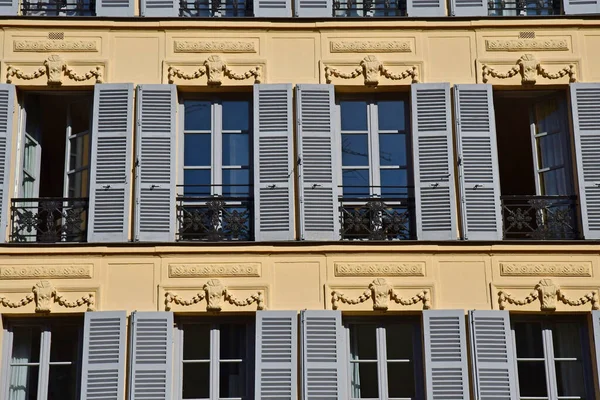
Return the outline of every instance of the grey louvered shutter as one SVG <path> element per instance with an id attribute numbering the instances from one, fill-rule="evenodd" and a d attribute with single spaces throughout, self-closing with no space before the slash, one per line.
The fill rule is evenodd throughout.
<path id="1" fill-rule="evenodd" d="M 96 16 L 103 17 L 134 17 L 134 0 L 96 0 Z"/>
<path id="2" fill-rule="evenodd" d="M 453 149 L 450 98 L 450 87 L 448 83 L 411 84 L 411 101 L 413 154 L 417 229 L 417 237 L 421 240 L 451 240 L 457 238 L 456 209 Z"/>
<path id="3" fill-rule="evenodd" d="M 410 17 L 429 17 L 446 16 L 446 0 L 407 0 L 407 15 Z"/>
<path id="4" fill-rule="evenodd" d="M 277 17 L 292 17 L 292 0 L 253 0 L 254 16 L 257 17 L 262 17 L 268 18 Z"/>
<path id="5" fill-rule="evenodd" d="M 174 321 L 172 312 L 139 312 L 135 311 L 131 316 L 129 384 L 129 400 L 145 400 L 149 399 L 164 400 L 172 399 L 173 346 L 173 337 Z"/>
<path id="6" fill-rule="evenodd" d="M 599 155 L 600 149 L 600 83 L 573 83 L 570 85 L 574 131 L 574 136 L 579 192 L 583 231 L 585 239 L 600 239 L 600 159 Z"/>
<path id="7" fill-rule="evenodd" d="M 125 381 L 125 369 L 126 359 L 125 355 L 126 341 L 126 311 L 103 311 L 101 312 L 85 312 L 83 351 L 82 369 L 81 400 L 120 400 L 124 399 Z"/>
<path id="8" fill-rule="evenodd" d="M 175 237 L 175 169 L 176 85 L 156 84 L 154 85 L 138 85 L 137 90 L 136 179 L 136 200 L 135 239 L 141 241 L 159 241 L 163 242 L 174 241 Z"/>
<path id="9" fill-rule="evenodd" d="M 470 394 L 468 374 L 467 335 L 464 310 L 424 310 L 423 315 L 425 360 L 427 400 L 443 400 L 447 399 L 460 400 L 469 400 Z"/>
<path id="10" fill-rule="evenodd" d="M 132 146 L 133 84 L 95 84 L 92 139 L 92 161 L 90 179 L 90 199 L 88 225 L 88 242 L 127 242 L 129 233 L 130 193 Z"/>
<path id="11" fill-rule="evenodd" d="M 18 15 L 19 7 L 19 0 L 0 0 L 0 16 L 14 16 Z"/>
<path id="12" fill-rule="evenodd" d="M 307 18 L 316 17 L 318 18 L 323 17 L 333 17 L 333 0 L 294 0 L 294 16 L 299 17 L 309 17 Z"/>
<path id="13" fill-rule="evenodd" d="M 292 84 L 255 84 L 254 89 L 254 165 L 255 241 L 261 241 L 294 240 L 294 172 L 292 135 Z"/>
<path id="14" fill-rule="evenodd" d="M 500 183 L 495 120 L 492 93 L 492 86 L 488 84 L 466 84 L 455 86 L 455 111 L 457 146 L 457 150 L 459 161 L 459 182 L 461 203 L 463 238 L 471 240 L 502 240 L 502 225 L 500 199 Z"/>
<path id="15" fill-rule="evenodd" d="M 451 15 L 459 17 L 480 16 L 488 16 L 488 0 L 451 0 Z"/>
<path id="16" fill-rule="evenodd" d="M 298 359 L 297 344 L 298 337 L 297 322 L 298 318 L 297 311 L 257 311 L 256 316 L 255 399 L 264 399 L 297 400 L 297 364 Z"/>
<path id="17" fill-rule="evenodd" d="M 0 243 L 6 242 L 6 234 L 10 219 L 9 190 L 10 175 L 12 155 L 12 143 L 16 95 L 15 86 L 12 84 L 0 84 Z"/>
<path id="18" fill-rule="evenodd" d="M 347 389 L 347 376 L 343 329 L 341 318 L 341 312 L 336 310 L 303 310 L 301 314 L 302 378 L 302 400 L 335 400 L 348 398 Z"/>
<path id="19" fill-rule="evenodd" d="M 179 17 L 179 1 L 175 0 L 141 0 L 140 9 L 141 16 L 146 17 Z"/>
<path id="20" fill-rule="evenodd" d="M 586 14 L 596 14 L 600 13 L 600 0 L 563 0 L 563 5 L 565 14 L 569 15 Z"/>
<path id="21" fill-rule="evenodd" d="M 338 240 L 340 235 L 340 227 L 338 211 L 338 177 L 336 173 L 337 156 L 341 150 L 337 148 L 336 144 L 333 118 L 334 114 L 334 85 L 296 85 L 296 107 L 299 161 L 300 216 L 301 238 L 305 240 Z"/>
<path id="22" fill-rule="evenodd" d="M 490 310 L 481 310 L 479 311 L 469 311 L 471 355 L 474 390 L 476 400 L 494 400 L 498 399 L 507 400 L 518 399 L 516 365 L 515 354 L 508 311 Z"/>

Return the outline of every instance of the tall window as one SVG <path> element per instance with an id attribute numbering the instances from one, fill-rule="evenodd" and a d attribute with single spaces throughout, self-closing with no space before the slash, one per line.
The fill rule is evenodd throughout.
<path id="1" fill-rule="evenodd" d="M 587 326 L 584 319 L 572 318 L 551 318 L 523 319 L 511 317 L 513 334 L 516 348 L 520 399 L 593 399 L 592 382 L 590 364 L 588 357 L 589 345 L 587 334 Z"/>
<path id="2" fill-rule="evenodd" d="M 423 399 L 422 352 L 420 323 L 418 319 L 408 318 L 404 319 L 395 318 L 393 322 L 389 320 L 374 322 L 362 320 L 349 320 L 345 322 L 349 348 L 350 399 Z"/>
<path id="3" fill-rule="evenodd" d="M 180 368 L 179 373 L 175 375 L 179 380 L 179 399 L 208 399 L 213 400 L 236 399 L 253 399 L 254 357 L 254 330 L 252 321 L 243 319 L 215 321 L 183 320 L 178 323 L 179 357 Z"/>
<path id="4" fill-rule="evenodd" d="M 21 320 L 9 321 L 5 333 L 10 353 L 5 355 L 8 366 L 8 386 L 2 397 L 11 400 L 34 400 L 38 399 L 57 400 L 74 400 L 79 399 L 79 392 L 83 325 L 80 319 L 58 319 L 46 322 Z"/>

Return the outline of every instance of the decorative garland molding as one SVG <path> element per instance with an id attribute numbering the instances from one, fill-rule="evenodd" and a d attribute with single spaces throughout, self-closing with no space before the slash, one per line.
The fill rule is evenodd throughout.
<path id="1" fill-rule="evenodd" d="M 511 52 L 516 51 L 569 51 L 569 45 L 567 39 L 494 39 L 494 40 L 485 40 L 487 51 L 507 51 Z"/>
<path id="2" fill-rule="evenodd" d="M 500 276 L 548 276 L 581 277 L 592 277 L 592 268 L 591 263 L 500 263 Z"/>
<path id="3" fill-rule="evenodd" d="M 177 53 L 256 53 L 256 46 L 254 42 L 240 41 L 213 41 L 191 40 L 174 40 L 174 52 Z"/>
<path id="4" fill-rule="evenodd" d="M 179 78 L 185 80 L 192 80 L 197 79 L 206 74 L 208 85 L 215 86 L 222 85 L 224 77 L 227 77 L 234 80 L 246 80 L 254 77 L 254 83 L 261 83 L 262 69 L 260 65 L 253 67 L 245 73 L 239 74 L 234 72 L 220 56 L 216 55 L 211 55 L 201 66 L 191 73 L 187 73 L 180 69 L 174 66 L 168 66 L 168 83 L 174 83 L 174 78 Z"/>
<path id="5" fill-rule="evenodd" d="M 518 59 L 516 64 L 505 73 L 501 73 L 489 65 L 482 63 L 482 79 L 483 83 L 487 83 L 490 77 L 501 79 L 507 79 L 515 76 L 520 73 L 522 78 L 521 81 L 522 84 L 535 84 L 538 76 L 551 80 L 555 80 L 567 76 L 569 77 L 569 82 L 576 82 L 577 78 L 575 64 L 572 63 L 567 66 L 563 67 L 555 73 L 551 73 L 546 70 L 536 58 L 533 54 L 525 54 Z"/>
<path id="6" fill-rule="evenodd" d="M 554 283 L 551 279 L 542 279 L 526 297 L 522 299 L 517 299 L 510 293 L 503 290 L 498 291 L 498 299 L 499 307 L 502 311 L 509 304 L 517 306 L 522 306 L 533 303 L 536 299 L 540 299 L 540 307 L 541 311 L 556 311 L 557 300 L 569 306 L 580 306 L 590 302 L 592 306 L 592 310 L 596 310 L 600 309 L 600 302 L 597 291 L 593 290 L 586 294 L 578 298 L 574 299 L 567 297 L 558 284 Z"/>
<path id="7" fill-rule="evenodd" d="M 91 279 L 93 272 L 93 264 L 82 264 L 80 265 L 6 265 L 0 266 L 0 280 L 29 279 Z"/>
<path id="8" fill-rule="evenodd" d="M 54 40 L 42 39 L 40 40 L 15 40 L 13 43 L 13 48 L 14 52 L 47 52 L 51 51 L 70 52 L 97 52 L 98 50 L 96 41 L 90 40 Z"/>
<path id="9" fill-rule="evenodd" d="M 354 305 L 360 304 L 365 302 L 369 299 L 373 299 L 373 310 L 386 311 L 389 307 L 389 299 L 400 305 L 407 306 L 417 304 L 422 301 L 424 309 L 430 309 L 430 299 L 429 290 L 424 290 L 409 298 L 402 298 L 384 278 L 377 278 L 369 284 L 368 289 L 356 298 L 350 298 L 340 291 L 335 290 L 331 292 L 332 300 L 332 307 L 334 310 L 338 308 L 340 302 L 345 304 Z"/>
<path id="10" fill-rule="evenodd" d="M 367 276 L 425 276 L 425 263 L 334 263 L 334 273 L 336 277 Z"/>
<path id="11" fill-rule="evenodd" d="M 11 65 L 7 65 L 6 83 L 12 83 L 14 77 L 23 80 L 31 80 L 36 79 L 45 75 L 48 77 L 47 84 L 57 86 L 63 84 L 63 76 L 77 82 L 83 82 L 95 78 L 95 83 L 103 83 L 102 67 L 98 66 L 94 67 L 87 72 L 82 74 L 78 73 L 62 59 L 59 55 L 53 54 L 48 57 L 38 69 L 30 73 L 26 73 L 18 67 Z"/>
<path id="12" fill-rule="evenodd" d="M 165 310 L 170 312 L 172 303 L 182 306 L 189 306 L 200 303 L 203 299 L 207 301 L 206 311 L 221 311 L 223 300 L 237 307 L 244 307 L 256 303 L 258 311 L 266 308 L 264 302 L 264 296 L 262 291 L 258 291 L 245 299 L 241 300 L 234 296 L 227 287 L 223 285 L 221 281 L 217 279 L 211 279 L 202 287 L 203 292 L 199 292 L 190 299 L 186 300 L 176 293 L 168 291 L 165 294 Z"/>
<path id="13" fill-rule="evenodd" d="M 391 80 L 402 80 L 408 78 L 412 78 L 412 83 L 418 83 L 419 79 L 418 69 L 416 65 L 411 66 L 404 71 L 399 73 L 392 73 L 375 55 L 369 55 L 364 58 L 354 70 L 350 72 L 343 72 L 336 68 L 329 65 L 324 65 L 325 75 L 325 79 L 327 83 L 332 83 L 332 77 L 344 79 L 353 79 L 363 75 L 364 77 L 364 84 L 368 86 L 377 86 L 379 83 L 379 77 L 382 76 Z"/>
<path id="14" fill-rule="evenodd" d="M 214 276 L 225 277 L 233 276 L 246 277 L 260 277 L 261 275 L 260 271 L 261 265 L 260 263 L 248 263 L 244 264 L 169 264 L 169 278 L 193 278 Z"/>
<path id="15" fill-rule="evenodd" d="M 58 292 L 52 284 L 48 281 L 42 280 L 35 284 L 32 289 L 32 293 L 19 300 L 14 302 L 9 300 L 4 296 L 0 296 L 0 304 L 5 307 L 12 308 L 20 308 L 34 301 L 36 305 L 35 312 L 40 313 L 47 313 L 51 312 L 53 301 L 60 306 L 67 308 L 76 308 L 87 304 L 87 311 L 95 311 L 95 298 L 94 293 L 90 293 L 72 301 L 68 301 L 65 296 Z"/>
<path id="16" fill-rule="evenodd" d="M 407 40 L 382 41 L 378 40 L 360 41 L 336 40 L 332 40 L 330 43 L 330 53 L 365 53 L 369 52 L 372 53 L 408 53 L 412 52 L 412 46 L 411 41 Z"/>

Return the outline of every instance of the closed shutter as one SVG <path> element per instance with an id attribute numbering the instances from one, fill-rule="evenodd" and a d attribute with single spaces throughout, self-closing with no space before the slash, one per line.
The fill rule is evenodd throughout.
<path id="1" fill-rule="evenodd" d="M 502 227 L 500 197 L 500 183 L 495 121 L 492 93 L 492 86 L 488 84 L 455 85 L 455 107 L 457 143 L 457 149 L 459 160 L 459 183 L 460 187 L 463 237 L 470 240 L 502 240 Z"/>
<path id="2" fill-rule="evenodd" d="M 294 192 L 293 188 L 294 174 L 292 135 L 292 89 L 291 84 L 255 84 L 254 89 L 254 167 L 255 237 L 257 241 L 294 240 Z"/>
<path id="3" fill-rule="evenodd" d="M 600 0 L 564 0 L 563 5 L 565 14 L 569 15 L 584 14 L 596 14 L 600 13 Z"/>
<path id="4" fill-rule="evenodd" d="M 134 0 L 96 0 L 96 16 L 103 17 L 134 17 Z"/>
<path id="5" fill-rule="evenodd" d="M 92 142 L 92 155 L 88 233 L 88 242 L 127 242 L 129 233 L 130 195 L 130 185 L 132 144 L 133 84 L 98 84 L 95 86 L 94 99 Z"/>
<path id="6" fill-rule="evenodd" d="M 253 0 L 254 14 L 255 17 L 263 17 L 267 18 L 278 17 L 292 17 L 292 0 Z"/>
<path id="7" fill-rule="evenodd" d="M 104 311 L 102 312 L 85 312 L 83 351 L 81 394 L 81 400 L 120 400 L 124 399 L 125 381 L 125 367 L 126 359 L 125 355 L 126 341 L 126 311 Z"/>
<path id="8" fill-rule="evenodd" d="M 339 240 L 340 232 L 338 209 L 338 179 L 336 166 L 338 155 L 341 151 L 336 145 L 333 120 L 334 112 L 334 85 L 297 85 L 296 90 L 298 149 L 300 161 L 299 166 L 300 216 L 301 238 L 305 240 Z"/>
<path id="9" fill-rule="evenodd" d="M 470 394 L 468 372 L 467 350 L 466 346 L 467 336 L 464 310 L 425 310 L 423 314 L 425 361 L 427 400 L 444 400 L 448 399 L 459 400 L 469 400 Z"/>
<path id="10" fill-rule="evenodd" d="M 451 15 L 459 17 L 480 16 L 488 16 L 488 0 L 451 0 Z"/>
<path id="11" fill-rule="evenodd" d="M 256 311 L 256 340 L 255 399 L 297 400 L 297 365 L 298 364 L 297 345 L 298 336 L 297 330 L 297 311 Z"/>
<path id="12" fill-rule="evenodd" d="M 179 17 L 179 1 L 175 0 L 141 0 L 141 8 L 140 12 L 142 17 Z"/>
<path id="13" fill-rule="evenodd" d="M 411 84 L 412 132 L 417 232 L 418 240 L 449 240 L 456 239 L 456 209 L 451 114 L 450 103 L 450 86 L 446 83 Z"/>
<path id="14" fill-rule="evenodd" d="M 407 16 L 412 17 L 427 17 L 446 16 L 446 0 L 407 0 Z"/>
<path id="15" fill-rule="evenodd" d="M 574 83 L 570 85 L 574 131 L 574 139 L 576 150 L 576 160 L 583 231 L 585 239 L 600 239 L 600 156 L 600 102 L 600 83 Z"/>
<path id="16" fill-rule="evenodd" d="M 14 16 L 18 15 L 19 9 L 19 1 L 17 0 L 0 0 L 0 15 L 3 16 Z"/>
<path id="17" fill-rule="evenodd" d="M 12 143 L 14 120 L 14 114 L 16 97 L 15 86 L 11 84 L 0 84 L 0 243 L 6 242 L 6 233 L 10 218 L 9 191 L 11 162 L 12 156 Z"/>
<path id="18" fill-rule="evenodd" d="M 472 364 L 472 370 L 474 377 L 474 392 L 477 400 L 507 400 L 518 399 L 516 367 L 515 355 L 508 311 L 481 310 L 469 312 L 471 354 Z"/>
<path id="19" fill-rule="evenodd" d="M 333 0 L 294 0 L 294 13 L 296 17 L 333 17 L 333 8 L 332 10 Z"/>
<path id="20" fill-rule="evenodd" d="M 176 85 L 158 85 L 139 85 L 137 89 L 136 180 L 136 208 L 135 239 L 141 241 L 174 241 L 175 235 L 175 150 L 176 108 Z"/>
<path id="21" fill-rule="evenodd" d="M 301 314 L 301 329 L 302 335 L 301 339 L 302 351 L 302 400 L 335 400 L 347 398 L 347 371 L 345 367 L 344 338 L 340 311 L 328 310 L 303 310 Z"/>
<path id="22" fill-rule="evenodd" d="M 131 315 L 131 331 L 130 336 L 131 340 L 129 360 L 130 364 L 129 379 L 129 400 L 167 400 L 172 398 L 173 344 L 173 337 L 174 321 L 172 312 L 136 312 Z"/>

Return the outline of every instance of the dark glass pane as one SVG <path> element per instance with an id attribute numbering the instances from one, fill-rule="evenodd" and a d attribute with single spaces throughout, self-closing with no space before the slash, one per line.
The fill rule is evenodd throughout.
<path id="1" fill-rule="evenodd" d="M 72 170 L 83 167 L 86 167 L 90 165 L 90 134 L 86 134 L 69 140 L 71 145 L 69 159 L 69 170 Z"/>
<path id="2" fill-rule="evenodd" d="M 350 326 L 350 338 L 351 360 L 377 360 L 376 326 L 372 324 L 355 324 Z"/>
<path id="3" fill-rule="evenodd" d="M 351 398 L 379 398 L 378 385 L 377 363 L 353 363 L 350 365 L 351 373 Z"/>
<path id="4" fill-rule="evenodd" d="M 80 98 L 71 104 L 70 115 L 71 131 L 71 135 L 72 135 L 86 131 L 90 129 L 90 112 L 91 107 L 88 98 Z"/>
<path id="5" fill-rule="evenodd" d="M 211 170 L 184 170 L 184 196 L 203 196 L 210 195 L 211 191 Z"/>
<path id="6" fill-rule="evenodd" d="M 222 324 L 220 327 L 220 360 L 228 360 L 241 359 L 245 358 L 246 340 L 246 329 L 245 325 L 237 324 Z"/>
<path id="7" fill-rule="evenodd" d="M 514 328 L 518 358 L 543 358 L 544 356 L 542 332 L 542 328 L 541 323 L 522 323 L 518 322 L 514 324 Z"/>
<path id="8" fill-rule="evenodd" d="M 184 325 L 183 354 L 183 360 L 210 360 L 210 325 L 206 324 L 190 324 L 188 325 Z"/>
<path id="9" fill-rule="evenodd" d="M 39 366 L 21 366 L 17 367 L 13 366 L 10 369 L 9 394 L 8 400 L 36 400 L 38 388 Z"/>
<path id="10" fill-rule="evenodd" d="M 222 101 L 222 119 L 223 117 L 222 126 L 223 130 L 240 130 L 245 131 L 249 130 L 250 115 L 249 108 L 249 103 L 246 101 Z"/>
<path id="11" fill-rule="evenodd" d="M 406 128 L 405 105 L 405 101 L 381 101 L 377 102 L 379 130 L 393 130 L 404 131 Z"/>
<path id="12" fill-rule="evenodd" d="M 184 130 L 211 130 L 211 103 L 207 101 L 189 100 L 184 103 L 185 110 L 184 123 Z"/>
<path id="13" fill-rule="evenodd" d="M 342 134 L 342 166 L 369 166 L 369 159 L 368 134 Z"/>
<path id="14" fill-rule="evenodd" d="M 80 329 L 78 325 L 60 324 L 56 324 L 52 327 L 51 336 L 51 343 L 50 362 L 68 361 L 75 362 L 78 357 L 78 353 L 80 346 Z"/>
<path id="15" fill-rule="evenodd" d="M 413 360 L 413 334 L 414 326 L 407 324 L 391 324 L 386 326 L 386 336 L 387 358 L 389 360 Z"/>
<path id="16" fill-rule="evenodd" d="M 393 363 L 387 362 L 388 376 L 388 391 L 389 397 L 398 398 L 415 398 L 415 386 L 414 367 L 413 363 Z"/>
<path id="17" fill-rule="evenodd" d="M 208 399 L 210 390 L 210 364 L 208 363 L 183 363 L 183 374 L 182 395 L 182 399 Z"/>
<path id="18" fill-rule="evenodd" d="M 544 361 L 527 362 L 523 362 L 518 362 L 518 371 L 520 395 L 523 397 L 537 397 L 535 396 L 543 397 L 547 396 L 546 375 Z"/>
<path id="19" fill-rule="evenodd" d="M 225 362 L 221 362 L 220 366 L 219 387 L 219 398 L 232 398 L 245 396 L 246 388 L 244 365 L 243 363 Z"/>
<path id="20" fill-rule="evenodd" d="M 249 196 L 249 189 L 250 171 L 247 169 L 239 169 L 233 170 L 225 169 L 222 171 L 223 177 L 223 195 L 228 196 Z"/>
<path id="21" fill-rule="evenodd" d="M 584 381 L 584 370 L 580 362 L 568 361 L 557 361 L 555 364 L 558 393 L 559 396 L 571 396 L 575 397 L 579 396 L 581 399 L 585 398 L 586 393 Z"/>
<path id="22" fill-rule="evenodd" d="M 225 133 L 222 135 L 223 149 L 223 165 L 227 165 L 248 166 L 249 164 L 250 146 L 248 133 L 233 134 L 231 133 Z"/>
<path id="23" fill-rule="evenodd" d="M 211 152 L 211 137 L 210 133 L 189 133 L 184 135 L 184 166 L 210 166 L 212 161 Z"/>
<path id="24" fill-rule="evenodd" d="M 355 130 L 365 131 L 368 129 L 367 118 L 367 103 L 364 101 L 340 101 L 341 127 L 342 131 L 349 130 Z"/>
<path id="25" fill-rule="evenodd" d="M 565 159 L 564 152 L 569 150 L 564 148 L 566 144 L 561 134 L 552 134 L 544 136 L 538 138 L 538 144 L 539 168 L 549 168 L 564 165 L 565 163 Z"/>
<path id="26" fill-rule="evenodd" d="M 407 171 L 403 169 L 380 169 L 381 192 L 383 196 L 394 197 L 403 197 L 407 195 Z"/>
<path id="27" fill-rule="evenodd" d="M 407 161 L 406 146 L 406 134 L 392 134 L 386 133 L 384 134 L 379 134 L 380 161 L 380 165 L 385 166 L 391 165 L 406 166 Z"/>
<path id="28" fill-rule="evenodd" d="M 542 191 L 542 194 L 550 196 L 555 195 L 559 196 L 562 195 L 568 195 L 572 193 L 571 188 L 571 183 L 566 172 L 565 167 L 560 169 L 550 170 L 540 174 Z"/>
<path id="29" fill-rule="evenodd" d="M 78 378 L 77 375 L 77 365 L 51 365 L 49 370 L 48 393 L 48 400 L 75 400 L 78 398 L 76 390 Z"/>
<path id="30" fill-rule="evenodd" d="M 581 346 L 581 325 L 574 322 L 567 322 L 563 323 L 556 323 L 553 327 L 552 331 L 554 352 L 555 358 L 576 358 L 580 361 L 582 357 Z"/>
<path id="31" fill-rule="evenodd" d="M 41 335 L 41 327 L 13 327 L 13 343 L 11 363 L 39 363 Z"/>
<path id="32" fill-rule="evenodd" d="M 368 196 L 370 192 L 369 183 L 369 171 L 366 169 L 357 170 L 353 169 L 343 169 L 343 196 Z"/>

